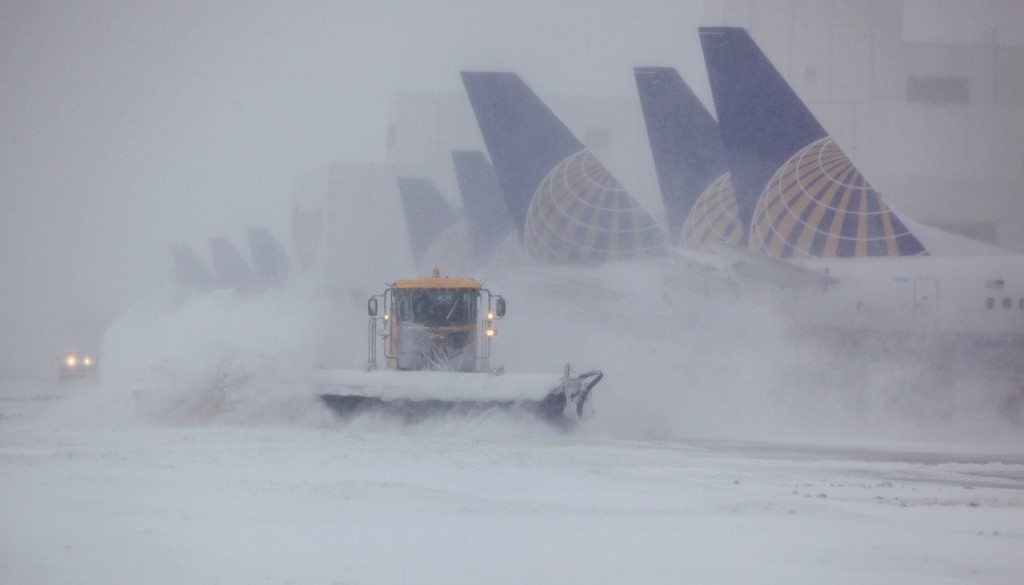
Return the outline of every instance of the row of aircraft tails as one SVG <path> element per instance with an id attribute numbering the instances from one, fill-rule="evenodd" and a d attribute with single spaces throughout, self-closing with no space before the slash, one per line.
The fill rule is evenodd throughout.
<path id="1" fill-rule="evenodd" d="M 289 258 L 285 249 L 269 229 L 260 226 L 247 228 L 247 236 L 252 264 L 249 263 L 229 239 L 222 237 L 211 237 L 208 242 L 213 271 L 209 269 L 192 248 L 185 244 L 174 244 L 171 249 L 173 278 L 179 287 L 194 292 L 205 292 L 217 289 L 228 289 L 246 293 L 257 293 L 284 286 L 287 281 L 289 268 Z"/>
<path id="2" fill-rule="evenodd" d="M 793 90 L 743 28 L 716 27 L 699 30 L 715 111 L 709 112 L 673 68 L 637 67 L 635 77 L 667 221 L 663 226 L 629 194 L 610 172 L 514 72 L 464 71 L 461 75 L 491 162 L 480 152 L 454 152 L 453 158 L 465 212 L 464 222 L 427 179 L 399 178 L 399 186 L 415 259 L 421 266 L 441 260 L 472 267 L 509 258 L 538 264 L 581 265 L 655 257 L 682 270 L 717 275 L 735 286 L 778 290 L 798 323 L 809 327 L 880 334 L 910 334 L 1005 348 L 1000 361 L 1024 361 L 1024 256 L 920 224 L 893 208 L 867 180 Z"/>
<path id="3" fill-rule="evenodd" d="M 699 29 L 716 114 L 709 112 L 674 68 L 637 67 L 634 73 L 667 223 L 662 225 L 630 195 L 601 162 L 514 72 L 463 71 L 461 77 L 488 152 L 454 151 L 451 156 L 463 205 L 458 212 L 427 178 L 397 177 L 414 262 L 423 269 L 444 265 L 446 270 L 469 271 L 504 263 L 592 266 L 611 261 L 654 259 L 670 270 L 719 279 L 733 290 L 770 290 L 799 327 L 861 333 L 887 339 L 923 338 L 985 349 L 985 364 L 1024 366 L 1024 256 L 920 224 L 892 207 L 868 181 L 810 111 L 743 28 L 717 27 Z M 190 290 L 232 289 L 254 293 L 283 285 L 288 277 L 288 253 L 265 227 L 248 229 L 252 266 L 226 238 L 211 238 L 212 273 L 187 245 L 174 245 L 172 253 L 176 281 Z"/>

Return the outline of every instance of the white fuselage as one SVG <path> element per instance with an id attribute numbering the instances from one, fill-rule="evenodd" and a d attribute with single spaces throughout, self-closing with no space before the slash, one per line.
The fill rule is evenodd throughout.
<path id="1" fill-rule="evenodd" d="M 794 265 L 833 277 L 837 281 L 827 287 L 798 289 L 794 294 L 796 317 L 817 324 L 854 330 L 965 335 L 997 341 L 1008 338 L 1024 339 L 1024 256 L 929 256 L 855 259 L 812 259 L 793 261 Z"/>

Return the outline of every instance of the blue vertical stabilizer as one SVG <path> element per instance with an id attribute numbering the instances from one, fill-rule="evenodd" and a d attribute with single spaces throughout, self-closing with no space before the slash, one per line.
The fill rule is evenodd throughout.
<path id="1" fill-rule="evenodd" d="M 478 265 L 485 264 L 499 244 L 514 229 L 494 170 L 481 151 L 455 151 L 451 154 L 474 250 L 474 258 Z"/>
<path id="2" fill-rule="evenodd" d="M 721 134 L 738 199 L 740 218 L 744 225 L 749 226 L 756 203 L 764 187 L 777 169 L 796 152 L 812 142 L 826 136 L 826 132 L 754 42 L 744 29 L 727 27 L 700 27 L 700 36 Z"/>
<path id="3" fill-rule="evenodd" d="M 673 242 L 679 242 L 684 221 L 704 191 L 728 170 L 719 130 L 715 120 L 686 84 L 675 69 L 663 67 L 639 67 L 634 69 L 635 78 L 669 227 Z"/>
<path id="4" fill-rule="evenodd" d="M 441 233 L 457 222 L 457 217 L 451 206 L 433 183 L 428 179 L 420 177 L 397 177 L 397 183 L 404 213 L 413 256 L 417 264 L 421 262 L 430 246 Z"/>
<path id="5" fill-rule="evenodd" d="M 287 281 L 289 268 L 289 261 L 287 253 L 284 248 L 268 229 L 261 226 L 247 228 L 247 232 L 256 280 L 261 288 L 270 288 L 284 285 Z"/>
<path id="6" fill-rule="evenodd" d="M 727 27 L 700 28 L 700 35 L 719 124 L 742 224 L 748 228 L 747 239 L 750 249 L 780 258 L 895 256 L 926 254 L 924 247 L 891 210 L 773 66 L 744 29 Z"/>
<path id="7" fill-rule="evenodd" d="M 188 290 L 204 292 L 214 288 L 215 280 L 213 275 L 188 245 L 184 244 L 173 244 L 171 249 L 172 259 L 172 272 L 176 283 Z"/>
<path id="8" fill-rule="evenodd" d="M 665 252 L 667 234 L 594 156 L 514 73 L 464 72 L 462 76 L 512 219 L 520 231 L 527 256 L 541 263 L 564 264 L 594 264 L 608 261 L 660 255 Z"/>
<path id="9" fill-rule="evenodd" d="M 239 290 L 249 291 L 254 288 L 256 281 L 253 271 L 237 249 L 226 238 L 220 237 L 210 238 L 209 243 L 217 284 L 221 288 L 233 288 Z"/>
<path id="10" fill-rule="evenodd" d="M 526 84 L 513 72 L 461 72 L 462 78 L 514 225 L 522 233 L 526 220 L 528 208 L 537 188 L 550 171 L 568 157 L 582 150 L 583 145 Z"/>

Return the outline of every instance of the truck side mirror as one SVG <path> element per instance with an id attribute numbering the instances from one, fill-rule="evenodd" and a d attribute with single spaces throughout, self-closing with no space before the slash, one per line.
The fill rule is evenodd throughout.
<path id="1" fill-rule="evenodd" d="M 371 297 L 368 301 L 367 307 L 369 316 L 373 317 L 377 316 L 378 310 L 378 305 L 376 297 Z"/>
<path id="2" fill-rule="evenodd" d="M 496 298 L 495 312 L 495 316 L 499 318 L 503 317 L 506 312 L 506 302 L 504 298 L 500 297 Z"/>

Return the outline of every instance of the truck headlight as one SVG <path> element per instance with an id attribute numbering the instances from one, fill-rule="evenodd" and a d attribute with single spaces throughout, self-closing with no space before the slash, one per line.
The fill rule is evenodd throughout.
<path id="1" fill-rule="evenodd" d="M 76 356 L 72 355 L 68 355 L 65 361 L 65 364 L 69 367 L 74 368 L 77 364 L 77 360 Z"/>

